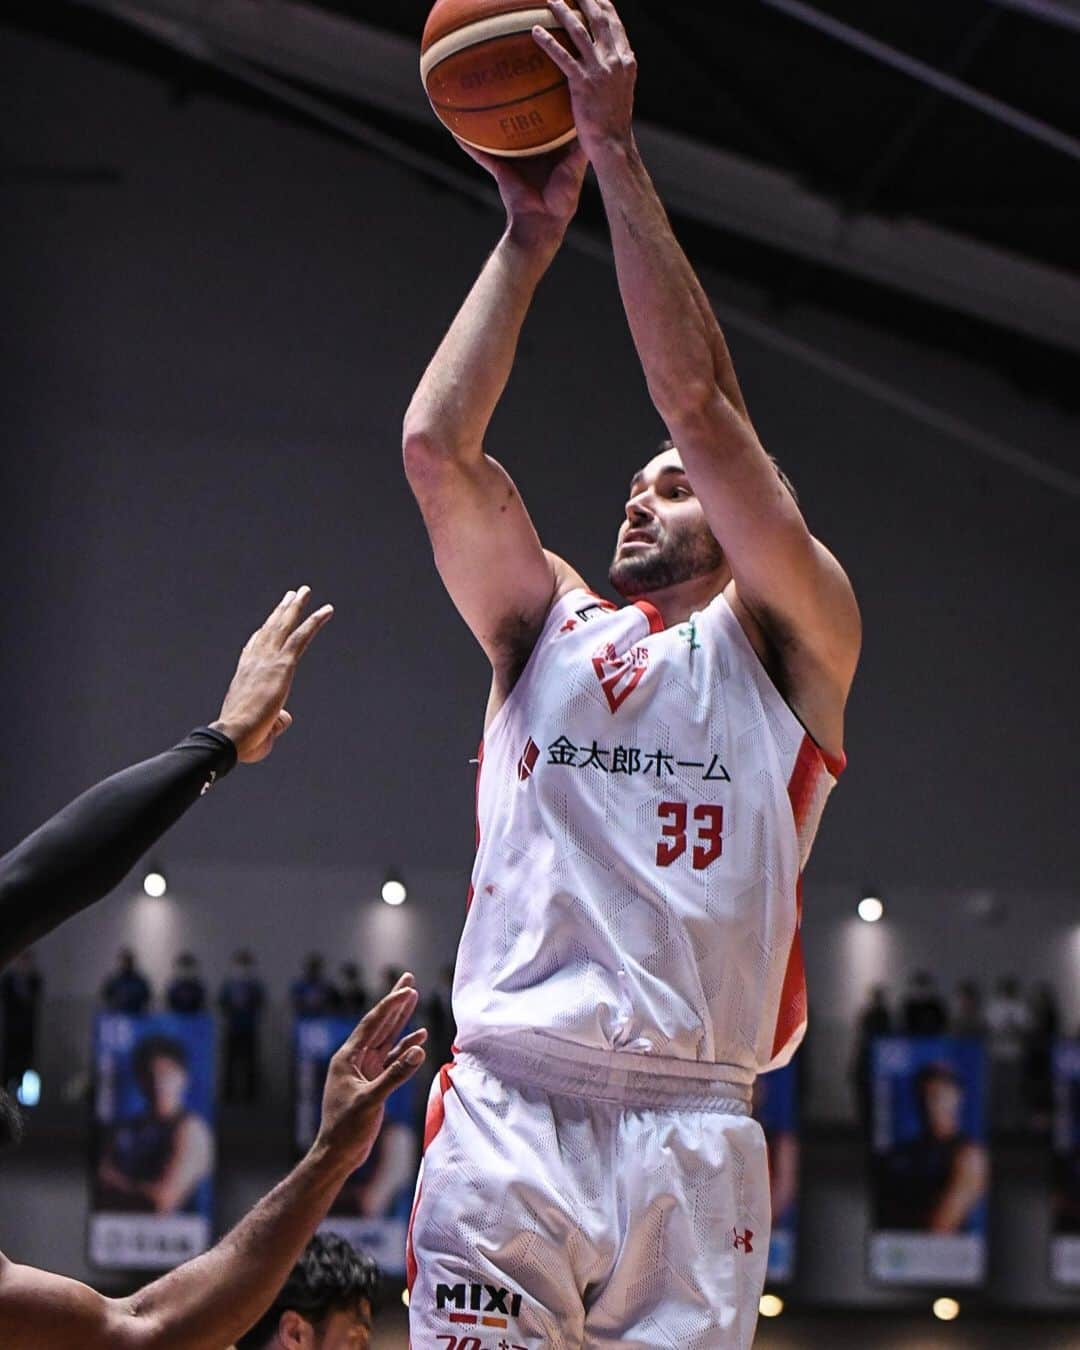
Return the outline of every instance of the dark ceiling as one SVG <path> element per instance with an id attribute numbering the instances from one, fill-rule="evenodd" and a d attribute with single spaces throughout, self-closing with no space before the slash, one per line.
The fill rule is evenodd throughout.
<path id="1" fill-rule="evenodd" d="M 1080 268 L 1080 163 L 756 0 L 621 0 L 620 9 L 639 56 L 639 109 L 650 120 L 782 169 L 849 207 L 892 215 L 910 214 L 1070 269 Z M 1080 138 L 1080 12 L 1075 31 L 985 0 L 870 0 L 821 0 L 814 7 L 1067 133 Z M 427 0 L 321 0 L 320 6 L 419 39 L 431 3 Z"/>
<path id="2" fill-rule="evenodd" d="M 1032 13 L 1016 7 L 1018 0 L 920 0 L 813 0 L 815 9 L 1062 134 L 1058 149 L 859 50 L 760 0 L 624 0 L 619 5 L 639 57 L 638 111 L 647 120 L 785 172 L 847 213 L 921 220 L 1073 275 L 1080 275 L 1080 160 L 1067 149 L 1070 139 L 1080 155 L 1080 9 L 1067 0 L 1032 0 Z M 693 257 L 728 275 L 747 277 L 763 286 L 775 306 L 808 301 L 867 319 L 996 365 L 1024 385 L 1073 405 L 1080 395 L 1076 357 L 1053 347 L 790 254 L 719 229 L 679 222 Z M 298 116 L 78 5 L 14 2 L 1 20 L 157 73 L 188 94 L 202 91 L 259 104 L 282 116 Z M 419 41 L 431 0 L 322 0 L 319 6 Z M 349 102 L 348 109 L 403 142 L 461 167 L 461 155 L 442 130 Z M 586 205 L 585 220 L 601 227 L 596 199 Z"/>

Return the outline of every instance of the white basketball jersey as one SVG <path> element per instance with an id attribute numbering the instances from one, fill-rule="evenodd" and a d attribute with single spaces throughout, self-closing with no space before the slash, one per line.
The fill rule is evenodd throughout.
<path id="1" fill-rule="evenodd" d="M 536 1047 L 537 1037 L 573 1055 L 625 1053 L 635 1070 L 717 1073 L 747 1085 L 757 1072 L 788 1062 L 806 1030 L 806 997 L 800 937 L 800 879 L 827 796 L 842 766 L 825 758 L 770 680 L 723 595 L 683 625 L 667 629 L 647 601 L 618 608 L 579 589 L 554 604 L 527 667 L 485 735 L 477 790 L 478 848 L 453 997 L 460 1049 L 481 1051 L 486 1042 Z"/>

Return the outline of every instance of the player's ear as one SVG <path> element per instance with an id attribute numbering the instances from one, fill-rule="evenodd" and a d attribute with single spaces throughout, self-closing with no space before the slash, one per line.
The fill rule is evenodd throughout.
<path id="1" fill-rule="evenodd" d="M 277 1338 L 272 1350 L 313 1350 L 316 1345 L 314 1329 L 309 1321 L 292 1309 L 282 1312 L 278 1325 Z"/>

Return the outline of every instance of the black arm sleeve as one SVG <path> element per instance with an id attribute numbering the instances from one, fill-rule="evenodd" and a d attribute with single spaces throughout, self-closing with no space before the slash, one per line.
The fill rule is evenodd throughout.
<path id="1" fill-rule="evenodd" d="M 12 960 L 21 950 L 108 893 L 122 879 L 140 856 L 160 838 L 217 778 L 228 772 L 237 761 L 233 741 L 215 729 L 199 728 L 172 749 L 111 776 L 76 799 L 0 859 L 0 969 Z"/>

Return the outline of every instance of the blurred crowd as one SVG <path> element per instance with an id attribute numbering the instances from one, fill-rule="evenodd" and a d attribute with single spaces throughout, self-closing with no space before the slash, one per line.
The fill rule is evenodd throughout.
<path id="1" fill-rule="evenodd" d="M 222 1099 L 226 1102 L 254 1102 L 261 1093 L 261 1031 L 267 1005 L 267 989 L 254 953 L 246 947 L 236 950 L 214 997 L 196 954 L 186 950 L 176 955 L 170 979 L 157 991 L 131 948 L 124 947 L 100 987 L 99 999 L 102 1010 L 136 1016 L 158 1010 L 187 1016 L 216 1010 L 221 1020 Z M 295 1018 L 338 1016 L 358 1020 L 396 983 L 402 972 L 395 966 L 384 966 L 376 983 L 370 985 L 359 963 L 347 960 L 339 964 L 336 977 L 329 973 L 322 955 L 310 952 L 288 989 L 288 1003 Z M 26 1072 L 37 1065 L 36 1036 L 44 985 L 33 951 L 27 951 L 5 972 L 0 983 L 0 1006 L 3 1012 L 0 1081 L 17 1091 Z M 417 1021 L 429 1029 L 429 1063 L 437 1066 L 450 1060 L 454 1034 L 450 1006 L 452 967 L 446 966 L 418 1012 Z"/>
<path id="2" fill-rule="evenodd" d="M 920 1037 L 952 1036 L 984 1040 L 989 1064 L 989 1120 L 992 1128 L 1004 1133 L 1049 1128 L 1052 1114 L 1052 1049 L 1054 1041 L 1064 1034 L 1058 999 L 1053 987 L 1042 981 L 1025 989 L 1014 975 L 1002 975 L 987 992 L 973 979 L 960 980 L 949 993 L 941 990 L 932 974 L 922 970 L 912 973 L 902 991 L 889 991 L 879 985 L 872 988 L 857 1020 L 851 1076 L 860 1120 L 865 1128 L 871 1117 L 871 1054 L 875 1038 L 893 1035 Z"/>
<path id="3" fill-rule="evenodd" d="M 1063 1027 L 1056 992 L 1045 982 L 1024 988 L 1016 977 L 1004 974 L 985 990 L 975 980 L 962 980 L 946 992 L 928 971 L 919 970 L 898 991 L 874 986 L 856 1020 L 851 1077 L 859 1119 L 865 1127 L 871 1114 L 871 1057 L 874 1038 L 891 1035 L 975 1037 L 985 1041 L 989 1065 L 989 1117 L 991 1126 L 1000 1133 L 1049 1128 L 1052 1110 L 1051 1050 L 1055 1040 L 1073 1030 Z M 268 994 L 254 953 L 244 947 L 234 952 L 226 976 L 212 992 L 196 955 L 186 950 L 176 956 L 170 978 L 156 991 L 131 948 L 122 948 L 99 990 L 103 1010 L 136 1015 L 159 1009 L 182 1015 L 216 1011 L 221 1020 L 221 1091 L 225 1102 L 253 1102 L 261 1092 L 260 1041 Z M 358 1019 L 396 983 L 402 971 L 389 964 L 371 981 L 357 961 L 345 960 L 332 972 L 321 954 L 308 953 L 287 990 L 288 1007 L 296 1018 L 336 1016 Z M 0 1081 L 14 1091 L 36 1064 L 36 1033 L 44 985 L 32 950 L 11 965 L 0 981 L 3 1035 L 0 1050 Z M 447 965 L 418 1011 L 417 1022 L 429 1028 L 432 1066 L 450 1061 L 454 1035 L 451 1008 L 452 966 Z"/>

